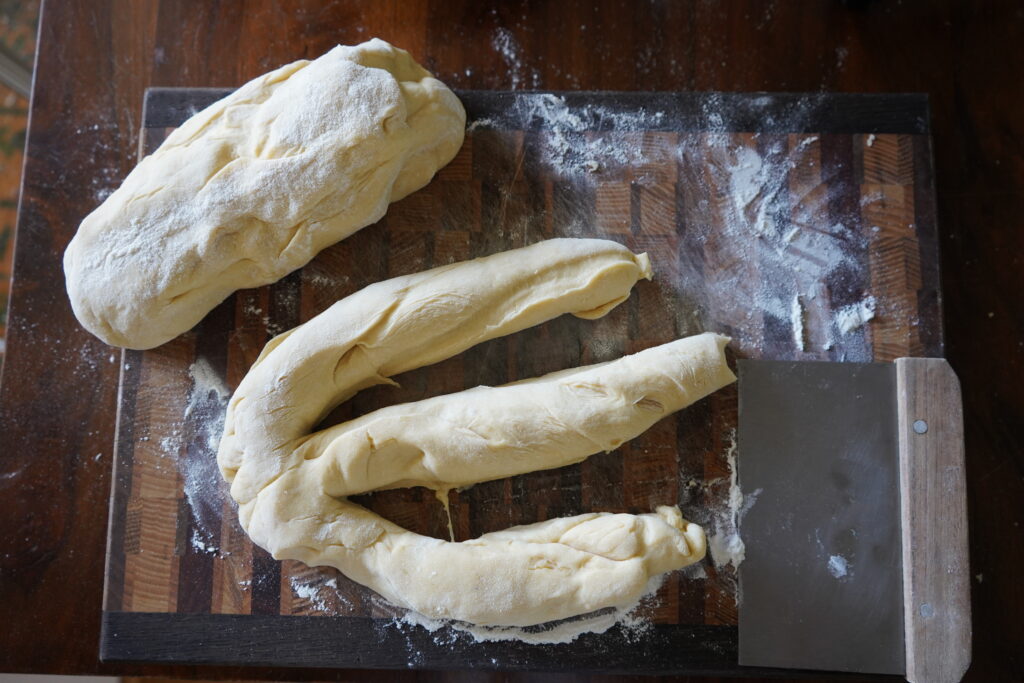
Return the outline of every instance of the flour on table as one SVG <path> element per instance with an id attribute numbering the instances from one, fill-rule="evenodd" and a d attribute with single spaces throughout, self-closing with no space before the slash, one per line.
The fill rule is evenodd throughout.
<path id="1" fill-rule="evenodd" d="M 791 325 L 795 346 L 800 351 L 805 351 L 804 334 L 804 316 L 803 307 L 799 295 L 794 295 L 792 300 L 790 318 Z"/>
<path id="2" fill-rule="evenodd" d="M 332 595 L 336 600 L 340 599 L 345 605 L 350 606 L 348 600 L 338 592 L 339 588 L 336 576 L 325 580 L 319 574 L 308 579 L 297 576 L 290 576 L 289 583 L 293 593 L 296 597 L 309 603 L 312 608 L 321 612 L 330 612 L 334 607 L 335 600 L 328 599 L 325 593 Z"/>
<path id="3" fill-rule="evenodd" d="M 650 579 L 643 595 L 630 605 L 618 608 L 610 608 L 572 618 L 531 627 L 516 627 L 482 626 L 456 621 L 432 619 L 410 610 L 396 616 L 388 624 L 404 631 L 410 627 L 422 627 L 432 634 L 436 645 L 449 645 L 460 640 L 466 640 L 479 643 L 486 642 L 518 641 L 530 644 L 553 644 L 570 643 L 586 633 L 604 633 L 616 626 L 626 642 L 635 642 L 654 627 L 649 616 L 643 614 L 645 607 L 650 606 L 665 577 L 661 575 Z"/>
<path id="4" fill-rule="evenodd" d="M 785 135 L 761 141 L 762 136 L 752 135 L 748 146 L 735 146 L 733 138 L 711 132 L 701 142 L 691 141 L 679 148 L 684 177 L 697 201 L 693 214 L 718 213 L 721 235 L 699 232 L 698 240 L 714 245 L 716 261 L 682 269 L 681 290 L 705 289 L 709 307 L 738 327 L 756 329 L 773 319 L 791 328 L 795 351 L 820 351 L 828 339 L 816 331 L 828 316 L 829 284 L 862 277 L 863 269 L 857 256 L 866 248 L 866 242 L 838 221 L 821 222 L 829 214 L 827 193 L 804 190 L 794 198 L 792 183 L 801 158 L 812 154 L 816 136 L 807 136 L 798 142 L 790 142 Z M 759 355 L 758 341 L 740 335 L 735 340 L 741 350 Z M 817 186 L 817 182 L 807 181 L 807 186 Z"/>
<path id="5" fill-rule="evenodd" d="M 524 69 L 523 61 L 521 55 L 522 49 L 518 41 L 509 29 L 503 27 L 496 30 L 492 42 L 492 46 L 502 58 L 506 65 L 510 79 L 510 89 L 515 90 L 519 88 L 527 77 L 529 78 L 529 86 L 536 89 L 540 83 L 540 73 L 535 69 L 531 68 L 528 73 Z"/>
<path id="6" fill-rule="evenodd" d="M 754 133 L 736 134 L 730 106 L 722 97 L 708 97 L 702 115 L 706 130 L 659 134 L 667 125 L 667 112 L 587 104 L 550 93 L 523 93 L 509 109 L 469 123 L 469 131 L 527 129 L 517 165 L 527 159 L 544 165 L 548 176 L 598 195 L 607 187 L 629 183 L 630 195 L 610 199 L 615 212 L 635 211 L 637 194 L 642 212 L 648 187 L 665 208 L 653 210 L 667 218 L 683 211 L 680 241 L 696 241 L 697 248 L 678 248 L 678 263 L 655 263 L 655 286 L 672 290 L 662 297 L 674 303 L 678 328 L 688 334 L 727 325 L 732 329 L 733 347 L 741 356 L 760 357 L 764 350 L 761 329 L 791 329 L 790 357 L 836 358 L 851 361 L 871 361 L 871 348 L 863 339 L 836 333 L 835 312 L 850 305 L 869 280 L 867 265 L 872 233 L 865 225 L 862 212 L 887 198 L 882 191 L 848 202 L 844 194 L 857 191 L 831 182 L 821 160 L 826 142 L 814 134 Z M 580 207 L 565 207 L 569 223 L 553 227 L 562 236 L 622 238 L 633 218 L 609 218 L 584 200 Z M 795 103 L 778 122 L 766 113 L 764 123 L 797 131 L 808 126 L 816 101 L 810 97 Z M 500 230 L 512 242 L 536 233 L 536 223 L 549 218 L 520 213 L 512 220 L 499 215 Z M 518 48 L 510 33 L 500 33 L 496 40 L 510 61 Z M 908 315 L 893 302 L 880 301 L 877 310 L 894 316 Z M 679 170 L 678 181 L 659 174 L 669 162 Z M 674 234 L 677 226 L 665 225 L 665 234 Z M 673 269 L 673 277 L 662 277 L 666 266 Z M 587 220 L 574 222 L 572 216 L 587 216 Z M 772 352 L 778 357 L 787 350 L 777 348 Z M 801 308 L 798 322 L 795 301 Z"/>
<path id="7" fill-rule="evenodd" d="M 207 554 L 214 554 L 217 552 L 217 548 L 197 529 L 193 529 L 190 538 L 190 543 L 194 550 Z"/>
<path id="8" fill-rule="evenodd" d="M 836 312 L 834 318 L 837 329 L 841 334 L 846 335 L 873 319 L 876 311 L 877 301 L 874 296 L 868 296 L 860 301 L 842 308 Z"/>
<path id="9" fill-rule="evenodd" d="M 468 130 L 512 128 L 524 122 L 538 126 L 543 133 L 538 143 L 541 160 L 556 176 L 597 177 L 606 172 L 634 167 L 651 162 L 639 141 L 642 132 L 659 124 L 665 117 L 665 112 L 649 112 L 643 109 L 627 111 L 596 105 L 571 106 L 563 96 L 547 93 L 526 93 L 517 98 L 506 118 L 495 117 L 469 122 Z"/>
<path id="10" fill-rule="evenodd" d="M 713 511 L 713 527 L 708 533 L 708 547 L 711 558 L 716 567 L 722 568 L 731 564 L 735 570 L 745 560 L 745 545 L 740 535 L 739 524 L 743 516 L 756 499 L 760 491 L 756 491 L 750 496 L 749 505 L 745 506 L 743 494 L 738 483 L 738 476 L 736 464 L 736 433 L 734 429 L 730 436 L 730 442 L 726 455 L 729 473 L 726 503 Z"/>
<path id="11" fill-rule="evenodd" d="M 223 428 L 225 412 L 230 393 L 224 381 L 205 358 L 198 358 L 188 369 L 192 384 L 182 417 L 159 442 L 159 451 L 162 457 L 176 459 L 185 498 L 190 510 L 194 525 L 188 540 L 193 550 L 205 554 L 226 554 L 213 540 L 219 536 L 222 519 L 222 510 L 225 498 L 215 456 Z"/>
<path id="12" fill-rule="evenodd" d="M 829 573 L 835 578 L 840 580 L 844 579 L 850 575 L 849 565 L 847 559 L 841 555 L 830 555 L 827 566 Z"/>
<path id="13" fill-rule="evenodd" d="M 216 394 L 217 399 L 222 400 L 229 398 L 230 393 L 223 380 L 212 368 L 208 360 L 199 357 L 188 369 L 193 382 L 193 393 L 201 395 L 204 391 L 207 395 L 211 392 Z"/>

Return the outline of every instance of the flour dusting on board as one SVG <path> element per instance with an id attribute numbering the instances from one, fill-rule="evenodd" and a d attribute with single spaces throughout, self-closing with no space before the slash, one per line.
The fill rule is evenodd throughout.
<path id="1" fill-rule="evenodd" d="M 318 572 L 309 577 L 292 575 L 289 579 L 289 583 L 295 598 L 305 602 L 315 611 L 330 614 L 339 600 L 345 607 L 351 607 L 349 600 L 340 592 L 336 576 L 325 580 Z"/>
<path id="2" fill-rule="evenodd" d="M 736 464 L 737 443 L 735 430 L 732 430 L 726 456 L 726 460 L 729 471 L 727 501 L 713 510 L 713 526 L 708 532 L 708 545 L 711 558 L 716 567 L 723 568 L 730 564 L 735 569 L 745 560 L 745 545 L 740 535 L 739 526 L 742 517 L 755 501 L 760 490 L 753 492 L 746 501 L 738 483 L 738 474 Z"/>
<path id="3" fill-rule="evenodd" d="M 664 112 L 649 113 L 642 109 L 630 113 L 612 112 L 604 108 L 591 105 L 573 108 L 569 106 L 564 98 L 550 93 L 521 98 L 519 106 L 528 108 L 529 115 L 543 121 L 548 132 L 544 140 L 544 158 L 553 169 L 565 174 L 595 173 L 623 166 L 638 165 L 649 161 L 637 135 L 638 131 L 657 126 L 664 117 Z M 591 131 L 603 131 L 597 135 Z"/>
<path id="4" fill-rule="evenodd" d="M 835 578 L 839 580 L 846 579 L 850 574 L 849 565 L 847 560 L 844 556 L 835 554 L 830 556 L 827 565 L 829 573 Z"/>
<path id="5" fill-rule="evenodd" d="M 846 296 L 846 291 L 863 279 L 867 241 L 854 226 L 859 223 L 859 215 L 834 216 L 836 202 L 820 175 L 821 142 L 817 135 L 749 135 L 737 146 L 734 137 L 711 133 L 680 146 L 681 167 L 699 222 L 701 212 L 715 217 L 697 225 L 697 239 L 714 253 L 713 263 L 685 263 L 681 288 L 705 288 L 710 317 L 728 321 L 739 330 L 757 330 L 763 325 L 792 330 L 791 354 L 827 351 L 833 339 L 822 331 L 829 328 L 835 296 Z M 760 339 L 741 333 L 733 341 L 740 351 L 757 357 L 761 354 Z M 848 349 L 848 359 L 868 360 L 864 346 Z M 715 234 L 702 226 L 716 224 L 723 226 Z"/>
<path id="6" fill-rule="evenodd" d="M 803 306 L 798 295 L 794 295 L 791 304 L 790 320 L 794 343 L 797 349 L 800 351 L 805 351 L 804 334 L 804 317 Z"/>
<path id="7" fill-rule="evenodd" d="M 636 213 L 662 202 L 652 213 L 680 223 L 656 227 L 654 234 L 678 233 L 680 239 L 700 246 L 678 249 L 679 263 L 655 262 L 655 285 L 675 290 L 670 297 L 693 318 L 678 327 L 687 334 L 730 327 L 734 350 L 744 357 L 760 357 L 765 353 L 762 329 L 789 330 L 790 344 L 772 349 L 772 357 L 871 361 L 871 346 L 865 339 L 865 324 L 873 318 L 909 316 L 897 303 L 880 300 L 866 315 L 850 317 L 851 307 L 863 300 L 869 281 L 868 258 L 873 232 L 861 214 L 885 199 L 884 194 L 851 198 L 851 187 L 832 178 L 837 163 L 835 142 L 812 133 L 738 133 L 728 102 L 712 96 L 703 105 L 704 130 L 673 133 L 667 111 L 591 104 L 553 93 L 524 93 L 506 110 L 469 122 L 469 131 L 528 129 L 521 154 L 530 162 L 543 164 L 543 173 L 598 195 L 592 219 L 585 205 L 567 212 L 568 220 L 554 228 L 559 235 L 619 238 L 635 228 Z M 777 120 L 766 114 L 763 123 L 791 130 L 805 130 L 816 100 L 810 96 L 791 105 Z M 503 226 L 509 236 L 530 235 L 530 223 L 540 217 L 519 215 Z M 602 195 L 605 187 L 621 187 L 624 179 L 632 186 L 630 196 Z M 501 33 L 496 41 L 514 53 L 512 37 Z M 608 216 L 607 209 L 628 213 L 622 220 Z M 665 168 L 678 169 L 679 178 L 665 175 Z M 670 268 L 672 275 L 658 277 Z"/>
<path id="8" fill-rule="evenodd" d="M 481 626 L 457 621 L 430 618 L 410 610 L 397 614 L 387 624 L 404 632 L 411 627 L 422 627 L 432 634 L 434 642 L 439 645 L 448 645 L 463 640 L 480 643 L 485 642 L 519 641 L 529 644 L 560 644 L 572 642 L 582 635 L 589 633 L 604 633 L 616 626 L 620 637 L 629 642 L 636 642 L 654 626 L 652 620 L 642 612 L 653 603 L 656 594 L 664 580 L 664 576 L 657 576 L 649 581 L 642 596 L 631 604 L 617 608 L 608 608 L 584 615 L 530 627 Z"/>
<path id="9" fill-rule="evenodd" d="M 159 442 L 160 453 L 163 457 L 176 459 L 182 483 L 182 490 L 192 516 L 192 527 L 187 540 L 195 552 L 222 555 L 227 552 L 214 541 L 220 536 L 223 503 L 227 496 L 216 461 L 216 454 L 223 429 L 226 408 L 230 393 L 224 381 L 205 358 L 200 357 L 187 369 L 191 384 L 182 417 Z"/>
<path id="10" fill-rule="evenodd" d="M 841 334 L 845 335 L 862 326 L 869 321 L 874 318 L 877 304 L 877 299 L 873 296 L 869 296 L 856 303 L 844 307 L 835 313 L 835 320 L 836 326 Z"/>
<path id="11" fill-rule="evenodd" d="M 225 401 L 229 398 L 230 393 L 224 381 L 213 369 L 209 362 L 204 358 L 198 358 L 188 369 L 193 382 L 193 393 L 196 398 L 201 398 L 205 394 L 208 399 L 210 393 L 215 394 L 218 400 Z"/>
<path id="12" fill-rule="evenodd" d="M 571 106 L 563 96 L 547 93 L 528 93 L 517 98 L 512 109 L 505 114 L 510 118 L 490 118 L 470 122 L 468 130 L 508 127 L 511 120 L 533 122 L 544 132 L 539 138 L 537 152 L 549 171 L 560 176 L 569 176 L 583 182 L 596 182 L 601 174 L 661 161 L 671 161 L 669 149 L 645 149 L 641 135 L 643 131 L 658 127 L 666 115 L 660 111 L 651 112 L 641 109 L 625 112 L 596 105 Z"/>
<path id="13" fill-rule="evenodd" d="M 216 453 L 223 430 L 226 408 L 230 393 L 223 380 L 213 369 L 207 360 L 199 357 L 188 370 L 193 382 L 185 417 L 196 427 L 191 432 L 188 457 L 179 460 L 185 497 L 191 509 L 196 531 L 192 547 L 208 553 L 217 551 L 209 541 L 219 535 L 225 493 L 216 460 Z"/>

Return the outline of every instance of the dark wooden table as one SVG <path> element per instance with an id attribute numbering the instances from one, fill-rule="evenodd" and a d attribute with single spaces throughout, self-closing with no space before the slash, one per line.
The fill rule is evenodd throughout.
<path id="1" fill-rule="evenodd" d="M 332 46 L 379 36 L 408 49 L 441 79 L 457 88 L 779 91 L 926 92 L 932 99 L 947 355 L 961 378 L 965 403 L 974 611 L 974 661 L 968 681 L 1024 679 L 1024 591 L 1017 576 L 1024 561 L 1024 383 L 1024 311 L 1020 260 L 1024 247 L 1024 48 L 1024 11 L 1014 2 L 767 2 L 580 2 L 488 3 L 417 0 L 350 2 L 51 0 L 44 4 L 16 248 L 6 360 L 0 394 L 0 671 L 176 675 L 192 677 L 369 678 L 380 674 L 100 665 L 97 650 L 118 369 L 109 349 L 77 326 L 64 293 L 60 258 L 78 223 L 130 170 L 136 154 L 143 90 L 149 86 L 233 86 L 295 58 L 317 56 Z M 449 672 L 435 677 L 459 680 L 467 675 Z"/>

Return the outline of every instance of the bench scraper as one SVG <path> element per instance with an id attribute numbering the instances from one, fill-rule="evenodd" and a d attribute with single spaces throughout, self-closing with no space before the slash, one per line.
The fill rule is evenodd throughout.
<path id="1" fill-rule="evenodd" d="M 739 360 L 738 479 L 744 493 L 756 500 L 739 524 L 747 555 L 740 566 L 739 661 L 741 665 L 904 675 L 911 683 L 960 681 L 970 661 L 970 619 L 962 412 L 958 380 L 946 360 L 902 358 L 890 364 Z"/>

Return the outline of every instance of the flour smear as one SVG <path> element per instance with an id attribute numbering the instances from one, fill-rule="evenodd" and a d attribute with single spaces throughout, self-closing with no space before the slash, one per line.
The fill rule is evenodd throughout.
<path id="1" fill-rule="evenodd" d="M 224 381 L 205 358 L 199 358 L 187 369 L 191 385 L 182 416 L 161 439 L 158 445 L 162 456 L 176 459 L 185 499 L 191 511 L 193 526 L 187 541 L 195 552 L 213 555 L 227 555 L 227 551 L 214 542 L 220 535 L 223 505 L 227 495 L 216 461 L 216 454 L 223 429 L 225 414 L 230 392 Z"/>
<path id="2" fill-rule="evenodd" d="M 790 330 L 790 356 L 829 351 L 836 343 L 832 319 L 836 296 L 849 296 L 866 277 L 864 256 L 869 242 L 859 231 L 859 211 L 837 215 L 835 191 L 820 178 L 820 139 L 814 135 L 749 134 L 740 137 L 712 131 L 699 136 L 688 136 L 680 146 L 679 156 L 686 196 L 691 199 L 689 216 L 695 220 L 702 262 L 684 262 L 679 283 L 680 290 L 702 291 L 708 320 L 727 324 L 735 330 L 734 347 L 743 355 L 758 357 L 763 353 L 760 329 Z M 846 351 L 848 360 L 870 360 L 865 344 L 852 344 Z"/>
<path id="3" fill-rule="evenodd" d="M 670 150 L 664 149 L 653 155 L 642 143 L 642 132 L 661 125 L 666 115 L 664 111 L 649 111 L 642 109 L 625 112 L 617 108 L 590 104 L 571 106 L 563 96 L 550 93 L 525 93 L 518 96 L 512 106 L 502 117 L 470 121 L 469 131 L 492 128 L 516 128 L 524 125 L 538 127 L 542 133 L 537 139 L 539 157 L 549 173 L 589 183 L 597 182 L 602 176 L 658 162 L 673 163 Z"/>
<path id="4" fill-rule="evenodd" d="M 664 580 L 664 575 L 650 579 L 643 595 L 631 604 L 616 608 L 609 608 L 588 614 L 530 627 L 481 626 L 457 621 L 433 619 L 410 610 L 397 615 L 386 624 L 407 633 L 413 628 L 422 628 L 430 633 L 435 644 L 446 646 L 462 640 L 479 643 L 488 642 L 518 641 L 533 645 L 570 643 L 586 633 L 605 633 L 616 626 L 619 636 L 627 642 L 636 642 L 653 628 L 653 621 L 642 612 L 653 604 L 657 592 Z"/>
<path id="5" fill-rule="evenodd" d="M 569 236 L 623 239 L 624 227 L 607 220 L 599 201 L 596 210 L 587 198 L 613 185 L 629 185 L 633 196 L 614 199 L 613 210 L 636 212 L 637 194 L 642 212 L 648 192 L 662 200 L 666 217 L 682 211 L 679 258 L 670 277 L 663 276 L 664 265 L 656 263 L 655 284 L 671 291 L 677 310 L 693 312 L 685 333 L 728 328 L 740 356 L 762 357 L 764 329 L 789 330 L 789 347 L 772 349 L 775 357 L 868 361 L 872 352 L 864 332 L 870 319 L 911 315 L 898 303 L 877 299 L 869 312 L 862 304 L 871 281 L 867 263 L 874 228 L 862 215 L 884 196 L 860 196 L 860 188 L 835 179 L 836 161 L 825 162 L 832 144 L 811 133 L 736 133 L 730 105 L 721 97 L 706 98 L 701 115 L 705 128 L 676 134 L 669 132 L 669 112 L 589 103 L 553 93 L 522 93 L 506 111 L 470 123 L 469 130 L 527 130 L 525 163 L 540 162 L 545 175 L 570 187 L 580 208 L 567 211 L 568 222 L 554 227 L 558 233 Z M 810 96 L 787 108 L 783 120 L 764 117 L 763 124 L 789 130 L 806 130 L 817 100 Z M 499 31 L 494 43 L 513 65 L 518 48 L 511 33 Z M 504 225 L 511 237 L 529 233 L 529 226 Z M 666 189 L 666 168 L 672 183 L 678 170 L 677 187 Z M 530 216 L 516 220 L 539 221 L 544 217 Z"/>
<path id="6" fill-rule="evenodd" d="M 735 429 L 730 434 L 729 446 L 726 453 L 726 460 L 729 472 L 727 483 L 727 494 L 723 502 L 711 508 L 712 516 L 711 528 L 707 530 L 709 554 L 715 566 L 722 569 L 730 565 L 736 570 L 745 559 L 745 545 L 740 534 L 739 526 L 743 515 L 754 503 L 760 491 L 756 491 L 745 499 L 738 483 L 738 473 L 736 464 L 737 446 Z"/>
<path id="7" fill-rule="evenodd" d="M 297 598 L 307 603 L 313 610 L 323 613 L 331 613 L 339 601 L 346 607 L 351 607 L 351 602 L 340 593 L 336 576 L 325 580 L 320 573 L 314 573 L 309 576 L 290 576 L 289 582 L 293 595 Z"/>

